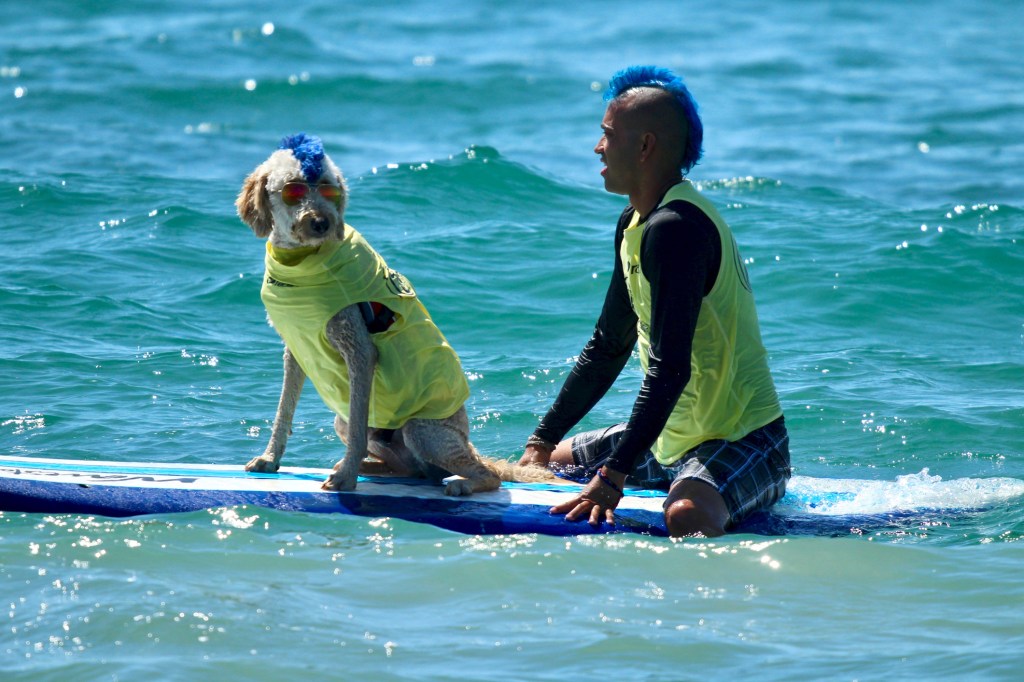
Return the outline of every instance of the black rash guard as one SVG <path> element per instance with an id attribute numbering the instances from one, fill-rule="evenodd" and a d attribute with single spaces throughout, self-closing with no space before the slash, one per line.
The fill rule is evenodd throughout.
<path id="1" fill-rule="evenodd" d="M 625 432 L 605 466 L 628 475 L 638 455 L 652 447 L 690 378 L 692 341 L 702 300 L 713 288 L 719 271 L 722 249 L 718 231 L 712 220 L 693 204 L 683 201 L 673 201 L 655 210 L 648 218 L 641 240 L 640 266 L 651 287 L 652 307 L 649 364 Z M 628 360 L 637 340 L 637 316 L 632 307 L 621 264 L 620 249 L 624 231 L 631 221 L 634 210 L 630 205 L 621 215 L 616 228 L 614 268 L 600 317 L 590 340 L 584 348 L 554 403 L 537 428 L 535 435 L 550 442 L 557 442 L 591 410 L 612 385 Z"/>

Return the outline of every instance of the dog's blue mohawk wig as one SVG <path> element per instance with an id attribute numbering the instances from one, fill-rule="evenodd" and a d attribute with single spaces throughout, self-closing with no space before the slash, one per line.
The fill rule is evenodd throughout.
<path id="1" fill-rule="evenodd" d="M 286 150 L 291 150 L 295 158 L 300 162 L 303 175 L 307 182 L 314 183 L 319 179 L 323 172 L 323 161 L 325 154 L 321 138 L 314 136 L 308 136 L 303 132 L 292 136 L 288 136 L 282 139 L 279 149 Z"/>
<path id="2" fill-rule="evenodd" d="M 665 90 L 674 96 L 682 108 L 687 130 L 686 148 L 681 164 L 682 171 L 687 172 L 700 160 L 702 153 L 703 126 L 698 112 L 696 103 L 682 79 L 670 70 L 662 67 L 646 65 L 628 67 L 619 71 L 610 79 L 608 88 L 604 96 L 605 101 L 611 101 L 631 89 L 639 87 L 653 87 Z"/>

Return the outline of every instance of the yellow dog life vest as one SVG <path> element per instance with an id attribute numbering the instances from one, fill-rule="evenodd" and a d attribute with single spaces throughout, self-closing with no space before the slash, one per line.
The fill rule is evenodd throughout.
<path id="1" fill-rule="evenodd" d="M 348 371 L 344 360 L 325 338 L 327 321 L 344 308 L 362 302 L 380 302 L 395 313 L 395 321 L 386 330 L 370 335 L 378 353 L 371 390 L 368 422 L 371 427 L 398 429 L 410 418 L 444 419 L 454 414 L 469 397 L 468 385 L 457 355 L 432 320 L 406 278 L 391 269 L 358 232 L 346 224 L 344 240 L 328 242 L 291 265 L 290 251 L 276 253 L 268 241 L 261 297 L 273 325 L 328 407 L 348 420 L 350 396 Z"/>
<path id="2" fill-rule="evenodd" d="M 779 417 L 782 413 L 768 365 L 747 272 L 730 229 L 713 205 L 686 180 L 668 191 L 660 206 L 679 199 L 694 204 L 712 220 L 720 236 L 722 255 L 717 279 L 710 293 L 702 299 L 692 345 L 691 376 L 652 450 L 660 463 L 667 465 L 675 462 L 689 450 L 703 442 L 716 439 L 736 440 Z M 624 232 L 619 253 L 633 309 L 638 317 L 638 344 L 642 369 L 647 372 L 650 352 L 651 289 L 640 265 L 641 240 L 645 223 L 641 223 L 639 214 L 634 212 L 631 223 Z"/>

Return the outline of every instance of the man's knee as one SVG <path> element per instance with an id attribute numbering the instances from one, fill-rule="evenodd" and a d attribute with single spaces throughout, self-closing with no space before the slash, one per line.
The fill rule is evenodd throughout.
<path id="1" fill-rule="evenodd" d="M 700 535 L 706 537 L 715 537 L 723 535 L 729 519 L 729 514 L 724 499 L 714 488 L 700 481 L 683 481 L 676 484 L 670 494 L 670 502 L 665 510 L 666 525 L 670 535 L 674 537 L 680 537 Z"/>
<path id="2" fill-rule="evenodd" d="M 560 466 L 568 466 L 574 464 L 574 460 L 572 452 L 572 438 L 560 441 L 552 452 L 550 462 Z"/>

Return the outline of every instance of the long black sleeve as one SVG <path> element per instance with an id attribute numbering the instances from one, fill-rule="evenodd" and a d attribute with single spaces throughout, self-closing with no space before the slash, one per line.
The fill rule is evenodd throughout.
<path id="1" fill-rule="evenodd" d="M 608 463 L 609 468 L 628 473 L 638 455 L 652 446 L 690 378 L 690 360 L 693 336 L 702 299 L 713 287 L 718 274 L 721 257 L 720 236 L 712 221 L 692 203 L 677 201 L 660 208 L 647 221 L 641 243 L 641 267 L 652 288 L 651 346 L 648 368 L 625 433 Z M 558 442 L 604 396 L 628 360 L 637 338 L 637 317 L 630 302 L 619 255 L 623 232 L 632 217 L 633 209 L 629 206 L 620 217 L 616 231 L 614 268 L 601 315 L 592 337 L 584 349 L 551 408 L 534 434 L 551 442 Z"/>
<path id="2" fill-rule="evenodd" d="M 637 318 L 632 308 L 622 271 L 619 249 L 623 232 L 632 216 L 633 208 L 627 207 L 620 217 L 616 230 L 614 267 L 602 310 L 593 335 L 582 351 L 554 403 L 535 431 L 535 435 L 551 442 L 557 442 L 584 417 L 609 389 L 628 360 L 637 340 Z"/>
<path id="3" fill-rule="evenodd" d="M 719 233 L 713 222 L 692 203 L 678 201 L 660 208 L 649 218 L 641 242 L 641 268 L 651 287 L 652 311 L 650 335 L 651 343 L 648 368 L 626 429 L 607 465 L 611 469 L 628 474 L 639 455 L 652 447 L 690 378 L 692 342 L 703 297 L 711 291 L 719 271 L 722 251 Z"/>

